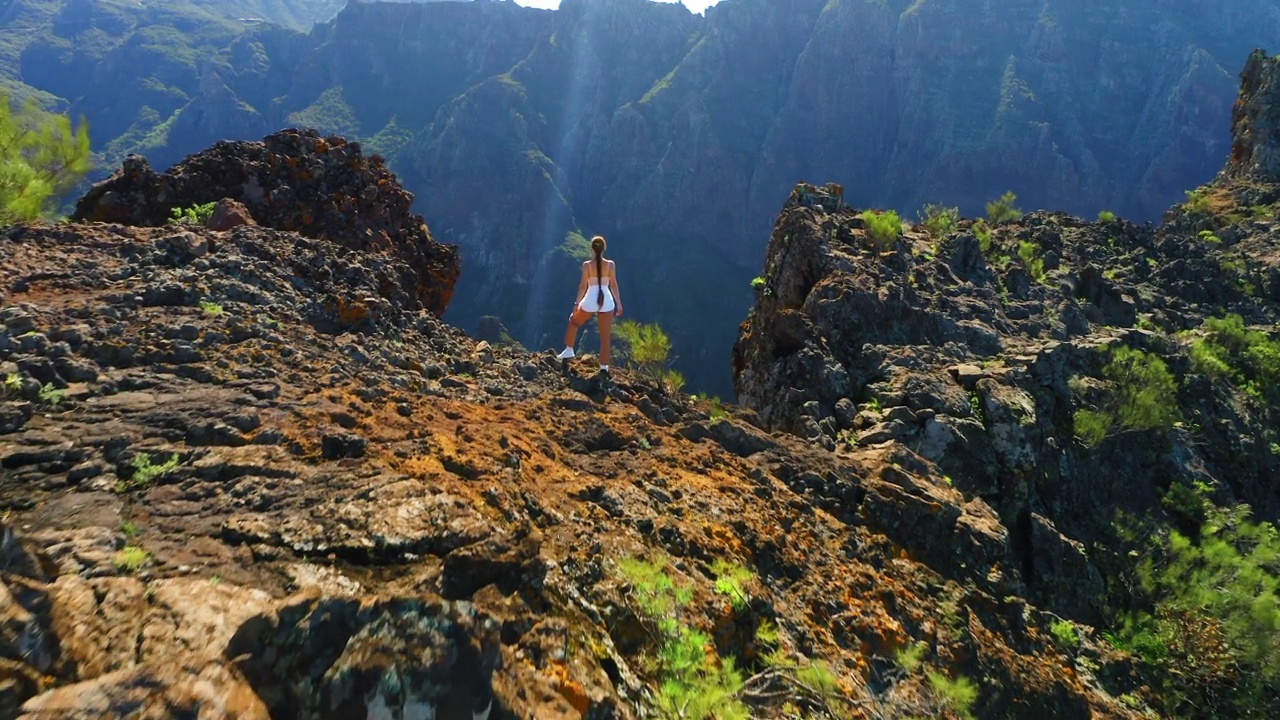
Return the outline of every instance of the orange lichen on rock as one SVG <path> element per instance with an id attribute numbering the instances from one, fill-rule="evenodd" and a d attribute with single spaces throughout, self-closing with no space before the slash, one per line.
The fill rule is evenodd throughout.
<path id="1" fill-rule="evenodd" d="M 703 529 L 710 541 L 717 556 L 727 558 L 750 558 L 750 552 L 731 528 L 719 523 L 708 523 L 703 525 Z"/>
<path id="2" fill-rule="evenodd" d="M 584 687 L 571 677 L 569 667 L 562 662 L 554 661 L 547 665 L 543 672 L 547 674 L 552 680 L 558 693 L 576 710 L 585 718 L 590 706 L 590 699 Z"/>
<path id="3" fill-rule="evenodd" d="M 369 308 L 365 303 L 358 301 L 350 301 L 344 298 L 339 298 L 337 305 L 336 312 L 339 322 L 346 324 L 359 324 L 369 319 L 371 314 Z"/>

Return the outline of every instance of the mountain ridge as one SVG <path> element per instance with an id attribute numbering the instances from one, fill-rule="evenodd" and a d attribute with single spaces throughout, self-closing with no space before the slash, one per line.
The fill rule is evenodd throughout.
<path id="1" fill-rule="evenodd" d="M 563 321 L 555 289 L 573 285 L 570 234 L 609 235 L 620 260 L 649 271 L 630 286 L 631 311 L 664 324 L 680 349 L 680 366 L 693 386 L 729 393 L 723 358 L 732 342 L 731 328 L 751 300 L 748 287 L 778 206 L 797 179 L 840 182 L 863 205 L 896 206 L 907 214 L 928 201 L 957 205 L 969 214 L 1010 188 L 1029 206 L 1153 219 L 1187 189 L 1210 179 L 1225 151 L 1237 59 L 1280 33 L 1280 11 L 1267 2 L 1247 2 L 1209 19 L 1200 5 L 1181 9 L 1025 2 L 969 13 L 950 0 L 907 3 L 727 0 L 696 16 L 678 5 L 622 0 L 582 0 L 550 12 L 503 3 L 354 4 L 306 35 L 269 27 L 236 28 L 171 12 L 155 21 L 193 29 L 186 40 L 129 38 L 118 47 L 93 40 L 118 32 L 105 15 L 84 36 L 37 33 L 25 56 L 50 59 L 62 86 L 94 69 L 93 93 L 56 95 L 75 113 L 88 113 L 106 168 L 136 150 L 161 168 L 221 138 L 258 138 L 278 127 L 304 125 L 359 138 L 385 155 L 441 238 L 459 246 L 468 265 L 450 318 L 472 328 L 481 316 L 501 315 L 527 346 L 550 345 Z M 30 7 L 64 7 L 56 0 L 22 0 Z M 7 70 L 10 82 L 22 81 L 22 66 Z M 712 328 L 689 315 L 696 306 Z"/>
<path id="2" fill-rule="evenodd" d="M 308 210 L 335 224 L 351 219 L 312 196 L 225 210 L 210 226 L 78 222 L 7 227 L 0 242 L 0 713 L 28 720 L 191 714 L 256 719 L 414 713 L 449 720 L 637 718 L 697 707 L 701 717 L 1043 718 L 1252 717 L 1279 699 L 1280 485 L 1280 186 L 1272 172 L 1280 150 L 1280 57 L 1248 57 L 1225 171 L 1170 210 L 1160 228 L 1044 212 L 944 225 L 906 224 L 845 206 L 838 186 L 797 185 L 779 215 L 733 360 L 742 408 L 682 395 L 620 364 L 606 376 L 589 356 L 569 361 L 470 338 L 413 300 L 418 282 L 447 297 L 451 276 L 424 274 L 399 247 L 278 229 Z M 256 143 L 222 143 L 137 190 L 153 217 L 193 196 L 198 168 L 219 167 L 213 193 L 262 168 L 264 148 L 291 147 L 264 177 L 291 179 L 348 141 L 292 130 Z M 379 160 L 369 158 L 338 196 L 406 198 Z M 117 177 L 89 196 L 98 203 L 121 186 Z"/>

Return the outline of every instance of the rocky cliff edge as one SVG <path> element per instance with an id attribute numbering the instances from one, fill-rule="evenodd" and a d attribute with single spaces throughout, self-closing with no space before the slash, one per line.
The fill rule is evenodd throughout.
<path id="1" fill-rule="evenodd" d="M 696 701 L 766 717 L 1010 717 L 1134 717 L 1119 697 L 1136 689 L 1129 661 L 1079 625 L 1080 644 L 1063 646 L 1048 628 L 1065 620 L 1029 603 L 1010 533 L 985 501 L 945 482 L 927 457 L 900 443 L 838 452 L 790 434 L 766 432 L 755 415 L 680 396 L 623 371 L 604 379 L 587 358 L 563 366 L 548 355 L 473 340 L 439 321 L 419 298 L 405 255 L 359 244 L 346 235 L 264 227 L 306 203 L 278 205 L 241 190 L 275 154 L 254 145 L 247 166 L 195 172 L 230 151 L 223 144 L 162 177 L 128 169 L 81 204 L 83 217 L 116 211 L 115 222 L 10 227 L 0 239 L 0 717 L 44 718 L 639 718 Z M 173 206 L 241 196 L 257 221 L 217 230 L 192 224 L 160 224 Z M 965 702 L 947 693 L 965 678 L 979 690 Z M 346 191 L 359 198 L 390 191 L 375 181 Z M 316 145 L 318 137 L 288 133 L 280 141 Z"/>
<path id="2" fill-rule="evenodd" d="M 440 316 L 447 306 L 460 271 L 456 246 L 435 243 L 422 217 L 411 212 L 413 196 L 403 189 L 378 155 L 365 156 L 359 144 L 336 136 L 324 137 L 312 130 L 283 130 L 256 142 L 221 142 L 182 161 L 160 175 L 150 168 L 145 158 L 131 154 L 111 177 L 95 185 L 77 204 L 72 218 L 77 221 L 106 222 L 137 226 L 163 226 L 171 220 L 173 211 L 228 199 L 245 205 L 255 224 L 331 241 L 344 249 L 388 254 L 402 260 L 397 283 L 406 296 L 379 295 L 405 309 L 423 307 Z"/>

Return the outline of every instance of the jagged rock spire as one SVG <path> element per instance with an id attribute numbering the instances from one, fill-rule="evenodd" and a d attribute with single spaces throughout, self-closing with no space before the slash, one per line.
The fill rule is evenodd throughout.
<path id="1" fill-rule="evenodd" d="M 1225 173 L 1230 176 L 1252 176 L 1262 180 L 1280 182 L 1280 57 L 1269 57 L 1265 51 L 1258 49 L 1251 54 L 1242 73 L 1240 94 L 1233 110 L 1233 140 L 1232 155 Z"/>

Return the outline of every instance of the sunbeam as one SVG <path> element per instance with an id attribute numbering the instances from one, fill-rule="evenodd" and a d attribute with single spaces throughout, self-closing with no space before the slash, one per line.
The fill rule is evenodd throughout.
<path id="1" fill-rule="evenodd" d="M 592 43 L 591 27 L 596 11 L 594 5 L 587 5 L 577 33 L 573 40 L 567 73 L 564 104 L 557 128 L 553 128 L 554 145 L 549 156 L 557 168 L 573 167 L 570 159 L 576 157 L 581 136 L 579 128 L 585 105 L 584 97 L 595 59 Z M 543 323 L 548 316 L 546 303 L 551 302 L 550 289 L 552 270 L 550 264 L 545 261 L 556 246 L 563 242 L 567 227 L 566 214 L 571 211 L 556 179 L 564 175 L 558 171 L 555 176 L 550 178 L 545 200 L 542 227 L 535 241 L 533 257 L 536 263 L 528 303 L 522 325 L 523 335 L 542 345 Z"/>

